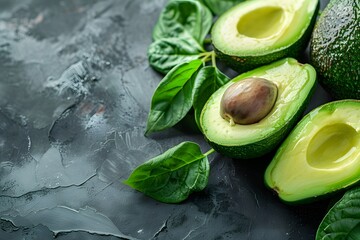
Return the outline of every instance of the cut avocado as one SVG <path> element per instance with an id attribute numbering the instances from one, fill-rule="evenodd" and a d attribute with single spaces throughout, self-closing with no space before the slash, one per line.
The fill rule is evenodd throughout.
<path id="1" fill-rule="evenodd" d="M 328 103 L 315 109 L 304 117 L 298 124 L 280 147 L 267 169 L 265 175 L 265 182 L 267 186 L 276 191 L 281 199 L 286 202 L 302 202 L 340 190 L 357 183 L 360 179 L 360 101 L 352 100 L 342 100 Z"/>
<path id="2" fill-rule="evenodd" d="M 319 0 L 249 0 L 241 3 L 232 8 L 219 17 L 213 27 L 211 34 L 213 46 L 218 57 L 221 58 L 237 71 L 242 72 L 253 69 L 256 67 L 267 64 L 285 57 L 296 57 L 306 48 L 315 22 L 319 4 Z"/>
<path id="3" fill-rule="evenodd" d="M 315 26 L 310 45 L 311 61 L 313 65 L 319 73 L 319 81 L 324 88 L 336 99 L 360 99 L 360 0 L 331 0 L 324 10 Z"/>
<path id="4" fill-rule="evenodd" d="M 259 157 L 273 150 L 279 144 L 294 125 L 301 115 L 306 106 L 315 86 L 316 78 L 316 73 L 313 67 L 307 64 L 299 64 L 296 59 L 286 58 L 240 75 L 232 80 L 214 93 L 209 99 L 203 108 L 200 119 L 200 123 L 205 137 L 211 146 L 218 152 L 226 156 L 245 159 Z M 237 124 L 233 124 L 221 116 L 221 100 L 224 93 L 232 84 L 250 78 L 261 78 L 266 79 L 274 83 L 277 87 L 277 98 L 271 110 L 266 116 L 256 123 L 245 125 Z"/>

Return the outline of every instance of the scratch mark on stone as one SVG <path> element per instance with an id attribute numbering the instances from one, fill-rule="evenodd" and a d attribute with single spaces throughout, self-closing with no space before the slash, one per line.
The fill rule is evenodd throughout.
<path id="1" fill-rule="evenodd" d="M 94 19 L 96 19 L 100 17 L 104 14 L 108 12 L 108 10 L 109 10 L 113 7 L 113 3 L 109 4 L 107 5 L 109 6 L 106 6 L 94 15 Z"/>
<path id="2" fill-rule="evenodd" d="M 183 238 L 181 239 L 184 240 L 185 240 L 189 238 L 193 232 L 194 232 L 199 229 L 203 226 L 205 225 L 208 220 L 209 217 L 207 215 L 204 219 L 204 220 L 201 225 L 195 228 L 190 230 L 187 235 Z"/>
<path id="3" fill-rule="evenodd" d="M 55 237 L 56 237 L 67 234 L 68 233 L 72 233 L 83 232 L 88 233 L 92 235 L 101 236 L 109 236 L 117 238 L 121 240 L 138 240 L 138 239 L 130 237 L 121 237 L 110 234 L 104 234 L 96 233 L 85 231 L 80 230 L 65 232 L 60 232 L 56 234 L 52 231 L 51 230 L 49 231 L 53 232 Z"/>
<path id="4" fill-rule="evenodd" d="M 11 198 L 19 198 L 27 196 L 34 194 L 53 190 L 70 188 L 71 187 L 79 187 L 83 185 L 87 182 L 89 181 L 97 175 L 95 172 L 93 175 L 92 175 L 82 182 L 77 184 L 76 183 L 68 185 L 57 186 L 52 188 L 46 187 L 36 190 L 27 192 L 23 194 L 19 195 L 5 195 L 7 194 L 0 195 L 0 197 Z"/>
<path id="5" fill-rule="evenodd" d="M 170 215 L 169 215 L 166 220 L 165 220 L 163 224 L 157 232 L 153 235 L 152 239 L 154 239 L 159 236 L 160 233 L 165 231 L 167 228 L 167 224 L 170 217 Z"/>
<path id="6" fill-rule="evenodd" d="M 127 10 L 134 1 L 128 1 L 125 6 L 124 9 Z"/>
<path id="7" fill-rule="evenodd" d="M 248 229 L 248 239 L 251 239 L 252 231 L 251 231 L 253 223 L 253 221 L 250 221 L 250 223 Z"/>
<path id="8" fill-rule="evenodd" d="M 215 207 L 213 207 L 211 210 L 211 212 L 207 215 L 205 217 L 203 221 L 200 225 L 195 228 L 190 230 L 187 235 L 183 238 L 181 239 L 184 240 L 188 239 L 191 235 L 191 234 L 207 224 L 208 220 L 213 216 L 217 208 Z M 218 204 L 214 204 L 214 206 L 215 206 Z M 213 200 L 214 202 L 214 199 Z"/>
<path id="9" fill-rule="evenodd" d="M 259 199 L 258 201 L 257 194 L 254 192 L 253 191 L 254 197 L 254 198 L 256 202 L 257 207 L 260 208 Z"/>
<path id="10" fill-rule="evenodd" d="M 0 218 L 11 222 L 15 227 L 24 226 L 31 226 L 42 225 L 48 228 L 52 233 L 53 231 L 55 238 L 59 233 L 80 232 L 85 232 L 98 235 L 112 236 L 123 239 L 132 240 L 137 240 L 136 238 L 123 234 L 112 221 L 105 215 L 99 212 L 95 209 L 87 206 L 78 210 L 63 206 L 57 206 L 53 208 L 47 208 L 29 213 L 23 216 L 20 215 L 16 216 L 7 215 Z"/>

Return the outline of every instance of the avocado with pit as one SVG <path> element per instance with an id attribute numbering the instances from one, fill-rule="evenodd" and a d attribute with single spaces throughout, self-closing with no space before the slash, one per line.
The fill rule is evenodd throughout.
<path id="1" fill-rule="evenodd" d="M 321 106 L 315 109 L 305 116 L 296 126 L 279 148 L 265 172 L 265 182 L 268 187 L 276 191 L 278 195 L 283 201 L 291 203 L 300 203 L 314 200 L 320 196 L 325 196 L 360 182 L 360 101 L 356 100 L 342 100 L 328 103 Z"/>
<path id="2" fill-rule="evenodd" d="M 319 83 L 336 99 L 360 99 L 360 0 L 331 0 L 320 16 L 318 21 L 315 26 L 313 34 L 310 43 L 310 53 L 311 63 L 316 69 L 319 75 Z"/>
<path id="3" fill-rule="evenodd" d="M 292 57 L 297 58 L 306 47 L 308 43 L 316 18 L 319 7 L 319 0 L 252 0 L 240 3 L 221 15 L 215 23 L 211 32 L 212 43 L 217 56 L 238 72 L 242 72 L 253 69 L 259 66 L 267 64 L 286 57 Z"/>
<path id="4" fill-rule="evenodd" d="M 201 128 L 205 138 L 216 151 L 228 157 L 246 159 L 260 157 L 270 152 L 276 148 L 285 137 L 301 116 L 306 107 L 315 87 L 316 77 L 316 73 L 313 67 L 308 64 L 302 64 L 292 58 L 286 58 L 258 68 L 240 75 L 216 91 L 209 99 L 201 112 L 200 121 Z"/>

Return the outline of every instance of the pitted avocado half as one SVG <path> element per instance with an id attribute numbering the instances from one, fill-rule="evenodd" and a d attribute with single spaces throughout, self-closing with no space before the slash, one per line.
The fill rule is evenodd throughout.
<path id="1" fill-rule="evenodd" d="M 267 64 L 285 57 L 297 57 L 307 46 L 316 18 L 319 6 L 319 0 L 252 0 L 240 3 L 223 14 L 219 18 L 214 25 L 211 34 L 213 45 L 218 57 L 221 58 L 236 70 L 242 72 L 253 69 L 256 67 Z"/>
<path id="2" fill-rule="evenodd" d="M 316 80 L 316 73 L 313 67 L 308 64 L 302 64 L 292 58 L 287 58 L 242 74 L 235 78 L 218 90 L 209 98 L 202 111 L 200 121 L 202 131 L 209 144 L 218 152 L 226 156 L 245 159 L 259 157 L 275 149 L 292 128 L 301 116 L 313 92 Z M 275 102 L 272 105 L 270 110 L 265 116 L 258 119 L 254 123 L 246 124 L 238 124 L 233 121 L 222 113 L 222 99 L 227 89 L 240 81 L 245 81 L 250 78 L 256 78 L 265 79 L 277 86 L 277 94 Z M 251 99 L 244 105 L 248 105 L 246 112 L 251 115 L 252 111 L 257 111 L 258 99 L 256 94 L 251 94 Z M 262 101 L 264 97 L 259 98 Z M 273 87 L 265 87 L 265 89 Z"/>

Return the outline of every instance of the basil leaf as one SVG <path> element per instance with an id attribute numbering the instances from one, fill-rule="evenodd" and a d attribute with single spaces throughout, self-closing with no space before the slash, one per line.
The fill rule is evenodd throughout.
<path id="1" fill-rule="evenodd" d="M 186 199 L 191 192 L 203 190 L 207 185 L 209 173 L 209 163 L 206 155 L 202 154 L 200 148 L 196 143 L 188 142 L 183 142 L 160 155 L 150 160 L 139 166 L 133 171 L 128 179 L 124 183 L 137 190 L 159 201 L 167 203 L 177 203 Z"/>
<path id="2" fill-rule="evenodd" d="M 220 15 L 232 7 L 238 4 L 239 3 L 245 1 L 243 0 L 220 0 L 222 1 L 216 0 L 202 0 L 203 2 L 214 14 L 219 15 Z"/>
<path id="3" fill-rule="evenodd" d="M 360 238 L 360 187 L 347 191 L 344 195 L 329 211 L 322 221 L 317 231 L 316 240 L 335 239 L 355 240 Z"/>
<path id="4" fill-rule="evenodd" d="M 209 9 L 201 3 L 196 1 L 186 0 L 177 0 L 175 1 L 170 1 L 166 6 L 160 15 L 157 23 L 154 28 L 153 33 L 153 39 L 158 40 L 162 38 L 176 37 L 185 38 L 192 36 L 196 41 L 202 45 L 204 40 L 210 29 L 212 24 L 212 15 Z"/>
<path id="5" fill-rule="evenodd" d="M 194 88 L 194 92 L 193 90 L 194 95 L 193 97 L 194 101 L 193 106 L 195 114 L 195 120 L 200 130 L 201 130 L 200 123 L 200 118 L 201 112 L 206 102 L 213 93 L 219 88 L 228 82 L 229 78 L 218 70 L 216 67 L 208 66 L 201 69 L 198 73 L 195 79 Z"/>
<path id="6" fill-rule="evenodd" d="M 202 60 L 194 60 L 190 62 L 178 65 L 167 74 L 159 84 L 152 98 L 151 107 L 147 122 L 146 134 L 156 131 L 160 131 L 173 126 L 181 120 L 188 112 L 192 108 L 193 99 L 194 73 L 197 72 L 202 64 Z"/>
<path id="7" fill-rule="evenodd" d="M 189 61 L 200 58 L 199 54 L 204 51 L 202 47 L 192 38 L 164 38 L 156 41 L 151 44 L 148 50 L 148 57 L 150 65 L 155 69 L 160 72 L 165 74 L 171 70 L 172 68 L 181 63 Z"/>

